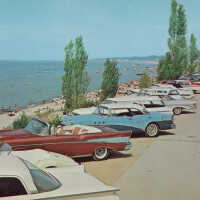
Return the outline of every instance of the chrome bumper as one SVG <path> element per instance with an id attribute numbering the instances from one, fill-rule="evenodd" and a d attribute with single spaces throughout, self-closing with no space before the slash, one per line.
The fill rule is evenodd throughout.
<path id="1" fill-rule="evenodd" d="M 176 124 L 174 123 L 171 124 L 171 129 L 175 129 L 176 128 Z"/>
<path id="2" fill-rule="evenodd" d="M 129 141 L 126 145 L 124 150 L 126 151 L 131 149 L 132 147 L 132 143 L 130 142 Z"/>

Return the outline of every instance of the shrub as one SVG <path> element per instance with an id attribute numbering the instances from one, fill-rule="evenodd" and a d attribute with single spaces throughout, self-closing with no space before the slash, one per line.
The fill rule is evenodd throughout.
<path id="1" fill-rule="evenodd" d="M 147 88 L 151 86 L 152 84 L 150 76 L 145 72 L 141 77 L 140 81 L 139 82 L 139 87 L 142 88 Z"/>
<path id="2" fill-rule="evenodd" d="M 62 118 L 57 115 L 58 116 L 54 117 L 56 118 L 51 121 L 50 120 L 50 124 L 56 127 L 57 126 L 60 124 L 61 124 L 62 120 L 60 119 Z"/>
<path id="3" fill-rule="evenodd" d="M 25 128 L 27 125 L 30 119 L 30 117 L 29 117 L 23 112 L 19 119 L 15 120 L 13 123 L 13 128 L 16 129 L 21 128 Z"/>

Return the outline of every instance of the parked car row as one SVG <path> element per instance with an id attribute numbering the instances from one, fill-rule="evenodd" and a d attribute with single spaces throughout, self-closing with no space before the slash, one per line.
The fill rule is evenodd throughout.
<path id="1" fill-rule="evenodd" d="M 132 149 L 132 144 L 130 138 L 139 130 L 143 132 L 149 137 L 154 137 L 159 135 L 160 131 L 174 129 L 176 126 L 174 122 L 174 115 L 180 115 L 184 110 L 195 111 L 196 107 L 196 101 L 193 97 L 193 91 L 189 89 L 181 90 L 182 93 L 173 86 L 166 86 L 158 85 L 149 89 L 143 90 L 136 94 L 128 96 L 107 99 L 96 107 L 78 109 L 74 110 L 72 116 L 63 115 L 61 124 L 56 127 L 46 121 L 36 118 L 32 118 L 24 129 L 8 130 L 0 130 L 0 199 L 39 199 L 53 199 L 94 200 L 120 200 L 116 193 L 119 189 L 107 186 L 84 171 L 84 167 L 72 160 L 73 157 L 82 157 L 89 156 L 98 161 L 109 158 L 113 151 L 126 151 Z"/>
<path id="2" fill-rule="evenodd" d="M 146 135 L 152 137 L 157 136 L 160 130 L 166 130 L 171 129 L 176 127 L 173 120 L 173 114 L 171 113 L 151 112 L 147 111 L 144 107 L 138 104 L 128 103 L 110 103 L 108 104 L 104 103 L 99 105 L 93 114 L 83 115 L 65 116 L 64 115 L 62 119 L 64 124 L 73 124 L 96 125 L 96 126 L 103 125 L 110 126 L 115 125 L 122 126 L 125 128 L 133 128 L 133 135 L 135 129 L 139 129 L 145 132 Z"/>

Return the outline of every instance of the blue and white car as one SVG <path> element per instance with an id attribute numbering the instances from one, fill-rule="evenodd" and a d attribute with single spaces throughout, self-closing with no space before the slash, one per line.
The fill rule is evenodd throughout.
<path id="1" fill-rule="evenodd" d="M 173 121 L 173 114 L 171 113 L 149 112 L 142 106 L 138 104 L 128 103 L 112 103 L 110 104 L 102 104 L 97 107 L 96 111 L 92 114 L 85 115 L 63 116 L 62 120 L 64 124 L 68 125 L 71 124 L 93 125 L 97 126 L 98 125 L 107 125 L 109 126 L 114 125 L 126 127 L 139 129 L 145 132 L 147 136 L 154 137 L 152 136 L 157 136 L 160 130 L 166 130 L 175 128 L 175 125 Z"/>

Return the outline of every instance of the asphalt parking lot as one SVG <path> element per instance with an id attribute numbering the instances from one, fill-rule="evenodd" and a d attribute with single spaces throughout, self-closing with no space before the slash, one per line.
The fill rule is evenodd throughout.
<path id="1" fill-rule="evenodd" d="M 120 187 L 119 195 L 121 200 L 131 200 L 135 195 L 139 199 L 175 199 L 200 199 L 200 193 L 198 187 L 200 184 L 200 137 L 199 133 L 200 121 L 200 95 L 197 96 L 198 102 L 198 108 L 196 113 L 185 112 L 185 113 L 179 116 L 175 116 L 176 129 L 170 131 L 162 132 L 157 138 L 148 138 L 141 135 L 137 135 L 131 139 L 133 145 L 132 149 L 126 152 L 119 153 L 113 153 L 109 159 L 102 161 L 94 161 L 90 158 L 87 158 L 79 160 L 85 167 L 87 172 L 95 176 L 106 184 Z"/>

